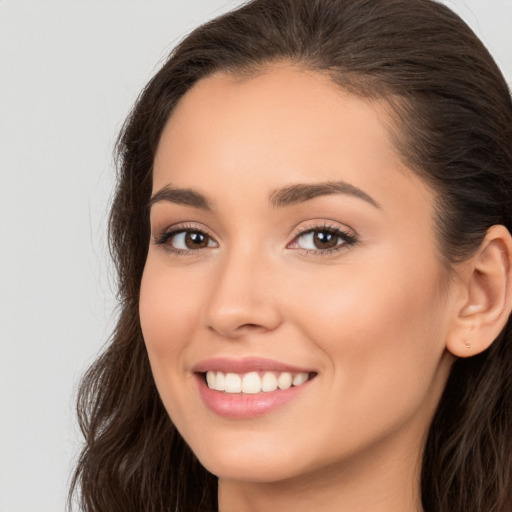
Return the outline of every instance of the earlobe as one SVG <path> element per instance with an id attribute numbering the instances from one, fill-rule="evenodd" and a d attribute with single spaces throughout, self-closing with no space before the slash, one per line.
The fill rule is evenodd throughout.
<path id="1" fill-rule="evenodd" d="M 503 225 L 496 225 L 489 228 L 481 245 L 475 254 L 469 261 L 464 263 L 460 285 L 464 288 L 461 295 L 463 299 L 458 305 L 452 328 L 447 339 L 447 349 L 454 355 L 458 357 L 469 357 L 482 352 L 488 348 L 503 329 L 511 313 L 512 305 L 512 238 L 508 230 Z"/>

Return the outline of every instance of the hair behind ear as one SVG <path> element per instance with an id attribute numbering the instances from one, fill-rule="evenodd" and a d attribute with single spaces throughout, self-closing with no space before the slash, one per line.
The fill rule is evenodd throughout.
<path id="1" fill-rule="evenodd" d="M 509 512 L 512 508 L 512 479 L 510 459 L 512 450 L 512 322 L 510 318 L 503 331 L 487 350 L 473 357 L 459 359 L 455 362 L 445 390 L 431 427 L 424 454 L 422 478 L 422 498 L 425 511 L 449 511 L 480 512 L 484 511 Z"/>
<path id="2" fill-rule="evenodd" d="M 475 254 L 455 269 L 459 295 L 457 315 L 447 341 L 447 349 L 459 358 L 455 362 L 430 430 L 425 450 L 422 477 L 423 502 L 425 510 L 454 510 L 468 512 L 496 511 L 505 512 L 512 510 L 512 469 L 510 463 L 512 451 L 512 238 L 505 226 L 498 225 L 490 227 Z"/>

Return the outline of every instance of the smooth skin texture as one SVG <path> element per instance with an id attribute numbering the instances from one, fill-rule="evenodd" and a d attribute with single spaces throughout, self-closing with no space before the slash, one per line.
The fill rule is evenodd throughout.
<path id="1" fill-rule="evenodd" d="M 449 274 L 440 261 L 433 223 L 433 194 L 418 176 L 405 167 L 390 141 L 390 120 L 384 104 L 366 101 L 347 94 L 321 75 L 281 63 L 247 78 L 218 74 L 198 82 L 180 102 L 164 129 L 155 160 L 151 212 L 151 240 L 141 288 L 140 311 L 142 328 L 156 384 L 169 415 L 202 464 L 219 478 L 220 512 L 341 510 L 383 512 L 422 511 L 419 490 L 420 461 L 426 433 L 455 357 L 472 355 L 491 344 L 510 312 L 510 236 L 504 228 L 492 228 L 478 255 Z M 228 419 L 212 413 L 201 400 L 193 367 L 210 357 L 244 358 L 250 356 L 267 358 L 316 371 L 316 376 L 293 401 L 265 415 L 248 419 Z M 315 185 L 342 181 L 352 187 L 310 198 L 296 196 L 293 203 L 276 205 L 277 190 L 300 184 Z M 167 195 L 161 191 L 173 188 L 188 191 Z M 487 337 L 478 338 L 485 323 Z M 349 233 L 348 238 L 335 233 L 336 229 Z M 465 345 L 469 335 L 473 341 L 470 350 Z M 199 237 L 199 249 L 189 249 Z M 496 276 L 490 285 L 486 275 Z"/>

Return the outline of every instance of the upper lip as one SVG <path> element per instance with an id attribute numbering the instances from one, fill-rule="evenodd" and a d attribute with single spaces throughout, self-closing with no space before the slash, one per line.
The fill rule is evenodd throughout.
<path id="1" fill-rule="evenodd" d="M 209 371 L 220 371 L 224 373 L 235 373 L 242 374 L 254 371 L 271 371 L 297 373 L 310 373 L 312 370 L 291 365 L 271 359 L 255 357 L 248 357 L 240 359 L 236 359 L 227 357 L 217 357 L 203 360 L 193 367 L 193 371 L 197 373 L 205 373 Z"/>

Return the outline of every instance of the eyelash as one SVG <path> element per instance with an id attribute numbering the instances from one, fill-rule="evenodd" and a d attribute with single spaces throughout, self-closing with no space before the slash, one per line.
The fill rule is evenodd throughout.
<path id="1" fill-rule="evenodd" d="M 166 251 L 178 256 L 196 255 L 201 249 L 177 249 L 172 247 L 168 242 L 174 237 L 179 234 L 189 232 L 204 234 L 208 239 L 212 239 L 204 230 L 192 225 L 180 225 L 175 227 L 165 230 L 153 241 L 155 245 L 163 247 Z"/>
<path id="2" fill-rule="evenodd" d="M 343 241 L 341 244 L 338 244 L 334 247 L 326 249 L 299 249 L 305 254 L 310 255 L 328 256 L 339 252 L 357 244 L 358 240 L 356 236 L 337 226 L 335 226 L 324 223 L 325 224 L 311 226 L 300 228 L 297 231 L 294 235 L 291 244 L 296 243 L 302 237 L 311 233 L 328 233 Z"/>
<path id="3" fill-rule="evenodd" d="M 292 244 L 296 243 L 302 237 L 311 233 L 328 233 L 333 235 L 342 240 L 343 242 L 331 248 L 325 249 L 308 249 L 298 248 L 303 254 L 325 256 L 334 254 L 358 243 L 356 236 L 336 226 L 329 225 L 324 223 L 324 224 L 299 228 L 294 235 L 292 241 L 286 246 L 288 247 Z M 182 225 L 166 230 L 154 240 L 154 245 L 161 246 L 167 251 L 178 256 L 196 255 L 203 249 L 177 249 L 173 247 L 168 243 L 172 238 L 181 233 L 192 232 L 202 234 L 210 240 L 214 240 L 204 230 L 192 225 Z"/>

